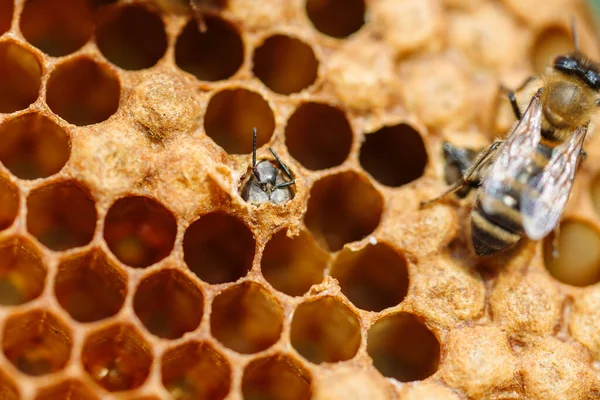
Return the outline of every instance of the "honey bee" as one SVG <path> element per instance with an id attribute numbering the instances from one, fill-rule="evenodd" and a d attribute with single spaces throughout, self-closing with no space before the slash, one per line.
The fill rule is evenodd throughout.
<path id="1" fill-rule="evenodd" d="M 510 248 L 525 236 L 532 240 L 540 240 L 557 227 L 570 195 L 576 172 L 585 154 L 583 147 L 592 114 L 600 104 L 600 64 L 588 59 L 579 51 L 574 23 L 573 26 L 574 52 L 554 58 L 551 68 L 544 74 L 536 78 L 529 78 L 517 91 L 535 81 L 540 82 L 538 90 L 522 113 L 513 91 L 503 88 L 508 96 L 517 121 L 505 140 L 497 141 L 479 153 L 471 165 L 455 183 L 443 194 L 420 205 L 424 206 L 433 203 L 450 194 L 465 188 L 476 188 L 471 214 L 471 237 L 474 250 L 478 256 L 486 256 Z"/>
<path id="2" fill-rule="evenodd" d="M 257 164 L 256 156 L 257 148 L 257 131 L 255 127 L 253 130 L 253 146 L 252 165 L 245 178 L 242 184 L 241 191 L 242 198 L 246 201 L 253 204 L 260 204 L 268 202 L 277 204 L 284 203 L 292 199 L 294 195 L 291 186 L 295 184 L 295 179 L 286 165 L 281 160 L 273 149 L 269 148 L 279 165 L 279 169 L 275 164 L 268 160 L 262 160 Z M 289 180 L 284 179 L 284 173 Z"/>

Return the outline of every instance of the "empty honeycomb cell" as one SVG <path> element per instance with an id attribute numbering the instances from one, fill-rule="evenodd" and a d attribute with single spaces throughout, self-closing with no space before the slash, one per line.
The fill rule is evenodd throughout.
<path id="1" fill-rule="evenodd" d="M 368 311 L 379 311 L 396 305 L 403 301 L 408 291 L 409 280 L 407 266 L 407 261 L 404 255 L 396 251 L 384 242 L 373 245 L 368 245 L 363 249 L 356 251 L 346 248 L 337 256 L 331 271 L 331 276 L 338 281 L 344 294 L 355 306 Z"/>
<path id="2" fill-rule="evenodd" d="M 129 325 L 121 325 L 117 324 L 97 331 L 88 336 L 85 341 L 82 352 L 81 360 L 86 371 L 100 386 L 111 392 L 125 391 L 137 388 L 143 384 L 149 374 L 153 356 L 150 347 L 135 329 Z"/>
<path id="3" fill-rule="evenodd" d="M 246 275 L 251 268 L 255 252 L 255 239 L 249 228 L 237 218 L 221 212 L 215 212 L 203 216 L 192 224 L 185 233 L 183 245 L 185 262 L 191 270 L 202 280 L 211 284 L 216 284 L 235 281 Z"/>
<path id="4" fill-rule="evenodd" d="M 6 229 L 11 226 L 16 219 L 20 203 L 19 191 L 18 187 L 5 177 L 0 174 L 0 231 Z"/>
<path id="5" fill-rule="evenodd" d="M 387 186 L 396 187 L 409 183 L 421 177 L 428 161 L 428 157 L 423 140 L 419 132 L 409 125 L 405 124 L 385 127 L 375 132 L 366 135 L 360 151 L 360 162 L 362 167 L 379 182 Z"/>
<path id="6" fill-rule="evenodd" d="M 306 225 L 321 246 L 332 251 L 338 251 L 347 243 L 360 240 L 372 233 L 379 224 L 383 208 L 383 199 L 380 193 L 373 187 L 369 181 L 357 173 L 348 171 L 325 177 L 315 183 L 311 190 L 305 220 Z"/>
<path id="7" fill-rule="evenodd" d="M 312 170 L 317 170 L 329 168 L 342 164 L 348 157 L 352 143 L 352 130 L 346 115 L 342 109 L 322 103 L 308 102 L 299 106 L 289 119 L 285 129 L 286 143 L 289 153 L 305 167 Z"/>
<path id="8" fill-rule="evenodd" d="M 16 385 L 4 372 L 0 370 L 0 399 L 7 400 L 19 400 L 20 396 L 19 391 Z"/>
<path id="9" fill-rule="evenodd" d="M 248 154 L 252 152 L 253 136 L 252 132 L 253 128 L 257 128 L 257 146 L 260 147 L 269 141 L 275 128 L 275 119 L 269 104 L 260 94 L 244 89 L 228 89 L 215 93 L 209 101 L 204 118 L 204 126 L 206 134 L 210 137 L 229 154 Z"/>
<path id="10" fill-rule="evenodd" d="M 539 33 L 532 48 L 531 60 L 533 70 L 538 74 L 544 73 L 549 66 L 551 66 L 554 59 L 558 55 L 570 53 L 574 49 L 573 40 L 568 30 L 562 27 L 556 26 L 550 26 Z"/>
<path id="11" fill-rule="evenodd" d="M 153 334 L 161 338 L 174 339 L 181 337 L 184 333 L 192 331 L 198 327 L 202 318 L 204 299 L 202 293 L 190 279 L 176 269 L 167 269 L 144 278 L 137 288 L 133 302 L 134 310 L 146 328 Z"/>
<path id="12" fill-rule="evenodd" d="M 20 19 L 20 30 L 27 41 L 47 54 L 54 57 L 63 56 L 72 53 L 81 47 L 89 40 L 93 33 L 93 19 L 89 1 L 85 0 L 27 0 Z"/>
<path id="13" fill-rule="evenodd" d="M 276 289 L 291 296 L 300 296 L 307 292 L 311 286 L 320 283 L 323 279 L 325 269 L 329 260 L 328 254 L 319 248 L 313 238 L 306 231 L 301 231 L 299 235 L 291 238 L 287 236 L 285 228 L 276 233 L 267 244 L 262 254 L 261 263 L 261 271 L 266 280 Z"/>
<path id="14" fill-rule="evenodd" d="M 55 280 L 55 296 L 62 307 L 76 320 L 80 322 L 94 322 L 115 315 L 122 307 L 127 291 L 127 279 L 121 270 L 110 263 L 102 252 L 98 250 L 91 251 L 68 259 L 60 263 Z"/>
<path id="15" fill-rule="evenodd" d="M 174 399 L 183 400 L 223 400 L 230 390 L 231 378 L 231 368 L 226 358 L 218 352 L 209 344 L 196 342 L 189 342 L 169 350 L 162 357 L 161 369 L 162 381 L 164 386 Z"/>
<path id="16" fill-rule="evenodd" d="M 146 7 L 139 5 L 130 5 L 121 7 L 115 7 L 107 11 L 101 18 L 96 28 L 96 42 L 101 52 L 110 62 L 126 70 L 138 70 L 153 67 L 163 56 L 167 47 L 167 40 L 163 23 L 160 16 L 150 11 Z"/>
<path id="17" fill-rule="evenodd" d="M 365 22 L 365 4 L 364 0 L 306 0 L 306 12 L 309 18 L 316 29 L 325 34 L 337 38 L 344 38 L 359 30 Z"/>
<path id="18" fill-rule="evenodd" d="M 132 196 L 119 199 L 110 207 L 105 220 L 104 236 L 110 250 L 119 260 L 130 267 L 139 268 L 145 268 L 163 259 L 170 254 L 173 248 L 177 229 L 176 221 L 172 213 L 156 200 L 141 196 Z"/>
<path id="19" fill-rule="evenodd" d="M 213 301 L 211 317 L 211 330 L 213 337 L 229 348 L 243 354 L 255 353 L 266 349 L 275 343 L 280 337 L 283 321 L 283 311 L 281 307 L 268 291 L 258 284 L 246 282 L 221 292 Z"/>
<path id="20" fill-rule="evenodd" d="M 78 57 L 59 64 L 51 73 L 47 86 L 46 101 L 51 110 L 69 123 L 81 126 L 99 123 L 106 120 L 116 112 L 118 108 L 121 89 L 118 76 L 105 65 L 100 64 L 87 57 Z"/>
<path id="21" fill-rule="evenodd" d="M 294 312 L 290 336 L 292 346 L 306 359 L 316 364 L 327 362 L 333 363 L 351 359 L 356 353 L 359 347 L 361 339 L 359 318 L 349 308 L 334 297 L 326 297 L 320 299 L 303 303 L 298 306 Z"/>
<path id="22" fill-rule="evenodd" d="M 0 36 L 6 32 L 10 29 L 12 22 L 14 10 L 14 0 L 0 0 Z"/>
<path id="23" fill-rule="evenodd" d="M 98 400 L 98 397 L 93 394 L 86 384 L 82 383 L 81 381 L 70 379 L 57 384 L 50 385 L 39 390 L 34 400 L 52 400 L 61 399 L 84 400 Z"/>
<path id="24" fill-rule="evenodd" d="M 591 199 L 595 210 L 598 215 L 600 216 L 600 175 L 599 173 L 592 181 L 590 189 L 591 191 Z"/>
<path id="25" fill-rule="evenodd" d="M 38 309 L 10 316 L 5 323 L 2 342 L 3 350 L 8 360 L 23 373 L 33 376 L 39 376 L 56 372 L 64 368 L 70 357 L 72 342 L 70 330 L 57 317 L 45 310 Z"/>
<path id="26" fill-rule="evenodd" d="M 240 33 L 231 23 L 215 15 L 204 14 L 202 18 L 206 28 L 205 32 L 200 32 L 197 21 L 192 20 L 187 24 L 178 38 L 175 48 L 175 63 L 183 70 L 192 74 L 202 81 L 217 81 L 227 79 L 236 73 L 243 63 L 244 57 L 244 47 Z"/>
<path id="27" fill-rule="evenodd" d="M 402 382 L 422 380 L 437 372 L 440 354 L 440 345 L 437 339 L 417 317 L 408 313 L 402 312 L 386 316 L 376 322 L 368 331 L 367 350 L 372 359 L 374 365 L 384 376 L 394 378 Z"/>
<path id="28" fill-rule="evenodd" d="M 76 181 L 65 181 L 43 186 L 32 191 L 27 198 L 27 230 L 48 248 L 55 251 L 61 251 L 86 245 L 93 239 L 96 225 L 97 215 L 94 201 L 86 188 L 80 183 Z"/>
<path id="29" fill-rule="evenodd" d="M 594 284 L 600 281 L 600 231 L 591 223 L 578 220 L 565 220 L 561 222 L 557 242 L 553 233 L 544 240 L 544 258 L 546 267 L 553 277 L 562 282 L 576 286 L 586 286 Z M 553 254 L 556 249 L 559 254 Z"/>
<path id="30" fill-rule="evenodd" d="M 286 95 L 302 91 L 312 85 L 317 78 L 319 63 L 310 45 L 299 39 L 280 34 L 268 38 L 254 51 L 253 60 L 253 73 L 273 92 Z"/>
<path id="31" fill-rule="evenodd" d="M 12 174 L 21 179 L 29 179 L 46 178 L 59 172 L 70 158 L 71 146 L 69 134 L 49 118 L 37 113 L 28 113 L 6 121 L 0 126 L 0 136 L 2 140 L 0 144 L 0 160 L 4 166 L 10 170 Z"/>
<path id="32" fill-rule="evenodd" d="M 257 359 L 248 364 L 244 370 L 242 381 L 242 393 L 244 400 L 308 400 L 311 398 L 312 386 L 312 377 L 308 371 L 300 364 L 289 356 L 277 354 L 273 356 Z"/>
<path id="33" fill-rule="evenodd" d="M 42 70 L 42 66 L 38 57 L 29 50 L 16 43 L 9 41 L 0 42 L 0 113 L 11 113 L 26 108 L 38 98 L 41 85 Z"/>
<path id="34" fill-rule="evenodd" d="M 5 306 L 9 306 L 22 304 L 37 298 L 43 290 L 46 276 L 46 268 L 42 262 L 41 257 L 35 246 L 24 239 L 15 237 L 6 239 L 0 242 L 0 305 Z"/>

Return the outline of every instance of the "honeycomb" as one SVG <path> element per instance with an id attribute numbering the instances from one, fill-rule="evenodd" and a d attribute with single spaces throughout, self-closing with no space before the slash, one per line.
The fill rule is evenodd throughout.
<path id="1" fill-rule="evenodd" d="M 569 18 L 576 17 L 581 49 L 600 61 L 594 21 L 585 3 L 569 0 L 196 0 L 192 8 L 185 0 L 0 0 L 0 399 L 204 399 L 292 400 L 377 399 L 600 399 L 600 138 L 592 136 L 559 232 L 538 243 L 524 241 L 517 248 L 488 259 L 476 259 L 469 250 L 468 221 L 470 198 L 448 200 L 420 210 L 419 204 L 446 189 L 442 143 L 479 148 L 504 135 L 515 120 L 499 86 L 517 87 L 529 75 L 543 72 L 554 55 L 573 49 Z M 257 127 L 258 159 L 274 161 L 271 147 L 294 174 L 293 198 L 284 204 L 250 204 L 241 197 L 241 185 L 252 171 L 252 129 Z M 552 257 L 553 242 L 558 245 L 558 257 Z M 528 94 L 517 94 L 522 105 Z"/>

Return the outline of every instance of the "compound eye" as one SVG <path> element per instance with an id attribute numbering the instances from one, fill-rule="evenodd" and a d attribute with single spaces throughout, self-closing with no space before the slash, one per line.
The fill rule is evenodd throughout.
<path id="1" fill-rule="evenodd" d="M 256 175 L 261 185 L 269 183 L 274 184 L 276 179 L 277 174 L 277 170 L 270 161 L 264 160 L 257 164 L 256 169 Z"/>
<path id="2" fill-rule="evenodd" d="M 562 56 L 560 56 L 555 59 L 554 64 L 555 68 L 561 71 L 572 71 L 577 69 L 577 62 L 574 60 L 568 57 Z"/>

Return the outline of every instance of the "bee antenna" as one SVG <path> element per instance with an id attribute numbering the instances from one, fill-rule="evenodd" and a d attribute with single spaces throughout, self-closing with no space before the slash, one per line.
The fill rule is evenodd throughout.
<path id="1" fill-rule="evenodd" d="M 252 164 L 252 169 L 255 170 L 256 168 L 256 163 L 257 143 L 257 130 L 255 126 L 253 129 L 253 145 Z"/>
<path id="2" fill-rule="evenodd" d="M 571 19 L 571 28 L 573 41 L 574 47 L 577 52 L 579 52 L 579 44 L 577 32 L 576 27 L 576 20 L 575 16 L 572 16 Z"/>

